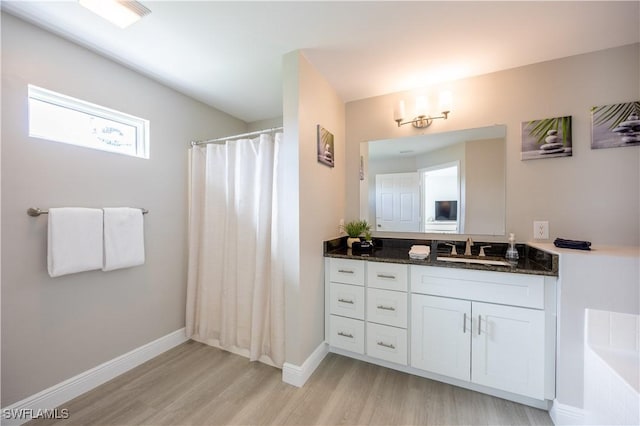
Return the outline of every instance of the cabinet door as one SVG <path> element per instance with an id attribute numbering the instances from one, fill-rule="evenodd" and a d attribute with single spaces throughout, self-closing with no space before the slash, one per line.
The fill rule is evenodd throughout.
<path id="1" fill-rule="evenodd" d="M 369 288 L 367 291 L 367 321 L 402 328 L 407 328 L 407 293 Z"/>
<path id="2" fill-rule="evenodd" d="M 334 315 L 338 315 L 356 319 L 364 320 L 365 302 L 364 291 L 364 287 L 331 282 L 330 285 L 330 313 Z"/>
<path id="3" fill-rule="evenodd" d="M 364 355 L 364 348 L 365 334 L 364 321 L 332 315 L 330 315 L 330 333 L 329 340 L 330 346 L 340 348 Z"/>
<path id="4" fill-rule="evenodd" d="M 367 287 L 374 288 L 406 292 L 408 287 L 408 266 L 404 264 L 399 264 L 367 261 Z"/>
<path id="5" fill-rule="evenodd" d="M 544 365 L 545 343 L 544 335 L 545 327 L 544 311 L 477 302 L 473 302 L 472 365 L 472 382 L 544 400 L 544 382 L 545 372 Z"/>
<path id="6" fill-rule="evenodd" d="M 411 362 L 411 366 L 417 368 L 467 381 L 470 380 L 471 325 L 471 302 L 463 300 L 443 298 L 424 295 L 412 295 Z"/>
<path id="7" fill-rule="evenodd" d="M 367 355 L 388 361 L 404 365 L 407 365 L 407 330 L 398 328 L 371 323 L 367 323 L 366 328 L 367 344 L 366 342 L 367 351 Z"/>
<path id="8" fill-rule="evenodd" d="M 364 286 L 364 280 L 365 262 L 359 260 L 336 258 L 331 258 L 330 261 L 329 273 L 331 282 Z"/>

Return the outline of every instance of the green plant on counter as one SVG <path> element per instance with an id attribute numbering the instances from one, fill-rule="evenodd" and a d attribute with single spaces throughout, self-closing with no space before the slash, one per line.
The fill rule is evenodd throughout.
<path id="1" fill-rule="evenodd" d="M 370 229 L 371 227 L 366 220 L 356 220 L 348 222 L 344 226 L 344 230 L 350 238 L 356 238 L 366 233 L 370 233 Z"/>

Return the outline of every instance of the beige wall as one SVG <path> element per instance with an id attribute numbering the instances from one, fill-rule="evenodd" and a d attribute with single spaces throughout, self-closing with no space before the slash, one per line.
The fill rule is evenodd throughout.
<path id="1" fill-rule="evenodd" d="M 284 83 L 284 161 L 283 168 L 287 169 L 285 195 L 287 210 L 285 221 L 288 235 L 285 240 L 291 249 L 291 258 L 287 257 L 287 263 L 285 267 L 286 291 L 287 362 L 299 365 L 324 341 L 324 282 L 323 241 L 337 236 L 339 221 L 344 217 L 345 197 L 345 146 L 344 103 L 340 100 L 335 91 L 299 51 L 285 55 L 283 67 Z M 334 135 L 335 168 L 330 168 L 317 162 L 317 127 L 318 123 Z"/>
<path id="2" fill-rule="evenodd" d="M 505 169 L 499 165 L 505 165 L 505 143 L 503 139 L 486 140 L 466 142 L 464 146 L 465 150 L 464 177 L 465 190 L 464 211 L 464 228 L 469 233 L 493 235 L 504 235 L 505 231 L 505 195 L 504 191 L 505 181 Z"/>
<path id="3" fill-rule="evenodd" d="M 204 139 L 247 131 L 245 123 L 195 101 L 99 56 L 6 14 L 2 14 L 2 374 L 2 407 L 6 406 L 176 330 L 184 326 L 186 262 L 187 150 L 190 139 Z M 151 210 L 145 217 L 146 262 L 143 266 L 109 272 L 92 271 L 51 279 L 46 270 L 47 215 L 32 219 L 24 213 L 29 206 L 45 208 L 60 206 L 140 206 Z M 149 119 L 151 136 L 150 159 L 145 160 L 27 137 L 27 87 L 29 83 Z"/>
<path id="4" fill-rule="evenodd" d="M 262 130 L 269 129 L 277 127 L 282 127 L 283 119 L 282 117 L 277 117 L 275 118 L 262 120 L 251 122 L 247 124 L 247 132 L 259 131 Z"/>
<path id="5" fill-rule="evenodd" d="M 392 118 L 393 106 L 398 100 L 405 99 L 410 103 L 415 96 L 414 92 L 403 92 L 351 102 L 346 104 L 346 168 L 346 220 L 359 217 L 359 143 L 367 141 L 484 126 L 498 123 L 507 125 L 506 170 L 507 183 L 506 232 L 515 232 L 519 242 L 533 239 L 533 220 L 548 220 L 550 224 L 550 241 L 557 237 L 589 240 L 597 244 L 640 245 L 640 189 L 640 146 L 598 150 L 590 150 L 591 127 L 590 106 L 640 100 L 640 43 L 537 64 L 453 82 L 432 88 L 432 95 L 446 89 L 453 93 L 453 110 L 448 120 L 436 120 L 429 129 L 422 130 L 407 126 L 398 128 Z M 567 115 L 573 116 L 573 157 L 520 161 L 522 121 Z M 502 241 L 507 237 L 492 239 L 478 236 L 477 240 Z"/>

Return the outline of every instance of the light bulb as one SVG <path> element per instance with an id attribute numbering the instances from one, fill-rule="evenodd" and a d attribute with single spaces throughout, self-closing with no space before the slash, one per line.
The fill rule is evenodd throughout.
<path id="1" fill-rule="evenodd" d="M 444 91 L 440 93 L 439 101 L 440 111 L 443 112 L 450 112 L 452 109 L 452 93 L 449 91 Z"/>
<path id="2" fill-rule="evenodd" d="M 394 108 L 394 121 L 399 122 L 400 122 L 404 119 L 405 115 L 405 104 L 403 100 L 402 100 L 398 102 Z"/>
<path id="3" fill-rule="evenodd" d="M 427 100 L 425 96 L 418 96 L 416 99 L 416 116 L 420 117 L 421 116 L 426 116 L 428 115 Z"/>

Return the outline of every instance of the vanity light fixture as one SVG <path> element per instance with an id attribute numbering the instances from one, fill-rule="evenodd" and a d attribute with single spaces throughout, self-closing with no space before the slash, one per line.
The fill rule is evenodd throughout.
<path id="1" fill-rule="evenodd" d="M 416 115 L 413 120 L 403 121 L 405 118 L 405 106 L 404 99 L 398 102 L 394 109 L 394 121 L 396 121 L 398 127 L 408 124 L 412 124 L 415 128 L 425 128 L 431 125 L 434 119 L 447 119 L 451 111 L 451 92 L 442 92 L 440 95 L 440 108 L 442 112 L 440 116 L 433 117 L 427 113 L 427 102 L 425 96 L 420 96 L 416 98 Z"/>
<path id="2" fill-rule="evenodd" d="M 138 21 L 143 17 L 151 13 L 151 10 L 140 3 L 132 0 L 78 0 L 79 4 L 119 27 L 123 29 Z"/>

